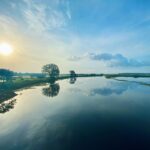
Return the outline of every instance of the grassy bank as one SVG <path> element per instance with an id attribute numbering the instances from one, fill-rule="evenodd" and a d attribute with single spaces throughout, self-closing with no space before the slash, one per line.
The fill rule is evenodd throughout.
<path id="1" fill-rule="evenodd" d="M 25 88 L 35 85 L 42 83 L 47 82 L 47 78 L 46 80 L 45 78 L 39 79 L 34 78 L 24 79 L 19 78 L 17 79 L 3 83 L 0 83 L 0 103 L 13 97 L 17 95 L 16 94 L 15 91 L 22 88 Z"/>
<path id="2" fill-rule="evenodd" d="M 0 83 L 0 103 L 4 101 L 5 100 L 7 100 L 14 97 L 15 95 L 16 97 L 16 95 L 15 91 L 19 89 L 25 88 L 43 83 L 49 82 L 50 79 L 46 78 L 23 78 L 25 79 L 21 78 L 17 78 L 17 79 L 10 81 L 8 81 L 4 83 Z M 93 74 L 78 74 L 77 77 L 90 77 L 101 76 L 103 75 Z M 61 80 L 70 78 L 70 75 L 68 74 L 63 75 L 63 74 L 59 76 L 56 80 Z"/>

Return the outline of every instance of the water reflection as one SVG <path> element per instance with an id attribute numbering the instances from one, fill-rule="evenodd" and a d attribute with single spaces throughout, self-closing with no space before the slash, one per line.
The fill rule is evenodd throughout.
<path id="1" fill-rule="evenodd" d="M 150 129 L 149 131 L 150 121 L 149 117 L 150 113 L 149 88 L 145 86 L 141 86 L 137 84 L 125 82 L 120 82 L 112 80 L 108 80 L 101 78 L 83 79 L 78 79 L 75 85 L 69 85 L 70 79 L 66 81 L 66 80 L 59 81 L 59 85 L 56 83 L 49 83 L 46 87 L 42 86 L 29 90 L 25 90 L 21 96 L 17 97 L 18 101 L 14 110 L 6 115 L 0 115 L 0 149 L 11 150 L 24 150 L 26 149 L 31 150 L 46 149 L 59 150 L 98 149 L 107 150 L 115 149 L 113 150 L 140 149 L 149 149 Z M 41 92 L 43 88 L 47 88 L 46 93 L 49 95 L 57 95 L 57 100 L 50 103 L 42 100 L 49 100 Z M 62 95 L 57 91 L 60 91 L 60 87 L 64 89 Z M 74 91 L 70 93 L 70 88 L 74 89 Z M 95 96 L 89 96 L 90 92 Z M 100 96 L 102 95 L 109 95 L 107 96 Z M 50 93 L 56 93 L 54 94 L 49 94 Z"/>
<path id="2" fill-rule="evenodd" d="M 49 87 L 43 88 L 42 91 L 43 95 L 47 96 L 48 97 L 54 97 L 58 95 L 60 88 L 60 87 L 58 83 L 55 83 L 51 84 L 50 82 Z"/>
<path id="3" fill-rule="evenodd" d="M 150 86 L 150 83 L 139 81 L 134 81 L 130 80 L 120 79 L 115 78 L 114 80 L 119 81 L 126 82 L 140 84 L 138 85 Z"/>
<path id="4" fill-rule="evenodd" d="M 47 96 L 48 97 L 54 97 L 58 95 L 60 90 L 60 87 L 58 83 L 54 83 L 57 81 L 55 80 L 51 80 L 50 82 L 49 80 L 49 84 L 48 87 L 43 88 L 42 91 L 43 95 Z M 69 81 L 70 84 L 75 84 L 76 81 L 76 77 L 71 77 Z"/>
<path id="5" fill-rule="evenodd" d="M 77 78 L 75 77 L 71 77 L 69 82 L 70 84 L 74 84 L 76 82 Z"/>
<path id="6" fill-rule="evenodd" d="M 97 95 L 108 96 L 114 94 L 120 95 L 124 93 L 124 92 L 128 90 L 128 88 L 132 85 L 127 83 L 126 84 L 118 83 L 113 83 L 113 82 L 107 87 L 96 88 L 91 90 L 90 93 L 91 96 Z M 133 85 L 132 86 L 133 88 Z"/>
<path id="7" fill-rule="evenodd" d="M 5 113 L 9 111 L 9 110 L 14 108 L 14 106 L 16 103 L 16 99 L 12 99 L 14 100 L 11 100 L 4 102 L 0 104 L 0 113 Z"/>
<path id="8" fill-rule="evenodd" d="M 109 82 L 109 84 L 103 85 L 105 86 L 99 85 L 97 83 L 96 87 L 88 87 L 91 88 L 87 90 L 86 88 L 82 89 L 84 88 L 71 88 L 69 89 L 73 92 L 76 92 L 85 93 L 85 95 L 92 96 L 100 95 L 103 96 L 110 96 L 114 94 L 117 95 L 121 95 L 128 90 L 133 89 L 135 89 L 138 85 L 136 83 L 132 83 L 132 84 L 128 82 L 115 82 L 111 81 L 113 82 Z"/>

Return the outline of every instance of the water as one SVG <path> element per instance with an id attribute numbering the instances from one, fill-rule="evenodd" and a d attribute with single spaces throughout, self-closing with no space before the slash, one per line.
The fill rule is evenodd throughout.
<path id="1" fill-rule="evenodd" d="M 107 79 L 100 77 L 98 78 L 80 78 L 70 81 L 66 80 L 60 81 L 52 85 L 47 84 L 33 87 L 22 91 L 18 91 L 18 96 L 15 97 L 16 101 L 12 103 L 12 107 L 0 114 L 0 150 L 48 150 L 46 149 L 55 150 L 92 150 L 96 149 L 109 150 L 150 150 L 150 85 L 140 84 L 144 82 L 148 83 L 148 79 L 139 79 L 134 83 L 131 79 L 125 78 L 129 81 L 118 81 L 111 79 Z M 136 78 L 132 80 L 136 81 Z"/>

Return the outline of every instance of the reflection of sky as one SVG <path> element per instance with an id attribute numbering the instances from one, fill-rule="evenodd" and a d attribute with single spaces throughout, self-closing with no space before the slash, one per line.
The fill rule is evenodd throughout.
<path id="1" fill-rule="evenodd" d="M 40 86 L 35 88 L 22 91 L 22 95 L 16 96 L 17 102 L 15 108 L 4 114 L 0 114 L 0 120 L 1 124 L 0 129 L 0 149 L 10 149 L 14 150 L 19 149 L 58 149 L 65 150 L 85 148 L 87 149 L 95 145 L 102 149 L 107 145 L 113 141 L 111 146 L 117 149 L 116 145 L 119 143 L 123 144 L 127 148 L 127 143 L 133 142 L 132 146 L 136 146 L 134 140 L 141 142 L 147 141 L 150 136 L 150 132 L 149 128 L 150 122 L 149 117 L 150 113 L 149 108 L 150 104 L 149 99 L 149 87 L 143 86 L 138 86 L 134 88 L 128 84 L 102 78 L 89 78 L 85 79 L 81 78 L 75 84 L 71 85 L 65 80 L 59 82 L 60 88 L 60 92 L 56 97 L 50 98 L 42 95 L 42 89 L 46 86 Z M 88 96 L 84 94 L 94 89 L 108 87 L 114 90 L 121 88 L 121 86 L 129 88 L 122 94 L 114 94 L 106 96 L 98 95 Z M 79 92 L 70 91 L 70 88 L 74 89 L 78 88 L 84 90 Z"/>
<path id="2" fill-rule="evenodd" d="M 91 90 L 90 93 L 91 96 L 98 95 L 108 96 L 114 94 L 120 95 L 122 94 L 129 89 L 129 90 L 133 89 L 132 90 L 138 86 L 139 86 L 138 84 L 126 82 L 109 82 L 112 84 L 109 84 L 109 85 L 105 87 L 97 88 Z"/>
<path id="3" fill-rule="evenodd" d="M 133 80 L 133 77 L 131 80 L 124 82 L 126 81 L 117 81 L 109 80 L 111 81 L 104 83 L 106 84 L 96 83 L 95 82 L 95 87 L 92 88 L 92 87 L 88 90 L 84 88 L 81 89 L 80 87 L 70 88 L 70 91 L 73 92 L 80 92 L 84 93 L 89 96 L 93 96 L 97 95 L 108 96 L 113 94 L 120 95 L 127 91 L 129 89 L 133 89 L 137 87 L 138 85 L 139 87 L 138 82 L 136 85 L 136 82 L 132 81 L 134 82 L 129 82 Z"/>

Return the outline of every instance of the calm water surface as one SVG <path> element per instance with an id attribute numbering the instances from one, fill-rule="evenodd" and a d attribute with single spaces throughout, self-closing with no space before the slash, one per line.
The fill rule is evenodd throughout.
<path id="1" fill-rule="evenodd" d="M 99 78 L 79 78 L 76 80 L 67 80 L 59 81 L 55 84 L 52 85 L 48 84 L 38 86 L 31 88 L 16 92 L 19 94 L 13 99 L 16 99 L 16 103 L 12 103 L 13 107 L 4 113 L 0 113 L 0 150 L 79 150 L 92 150 L 96 149 L 101 150 L 150 150 L 150 86 L 141 83 L 150 83 L 148 79 L 138 79 L 138 80 L 130 78 L 124 79 L 129 81 L 118 81 L 111 79 L 106 79 L 101 77 Z"/>

